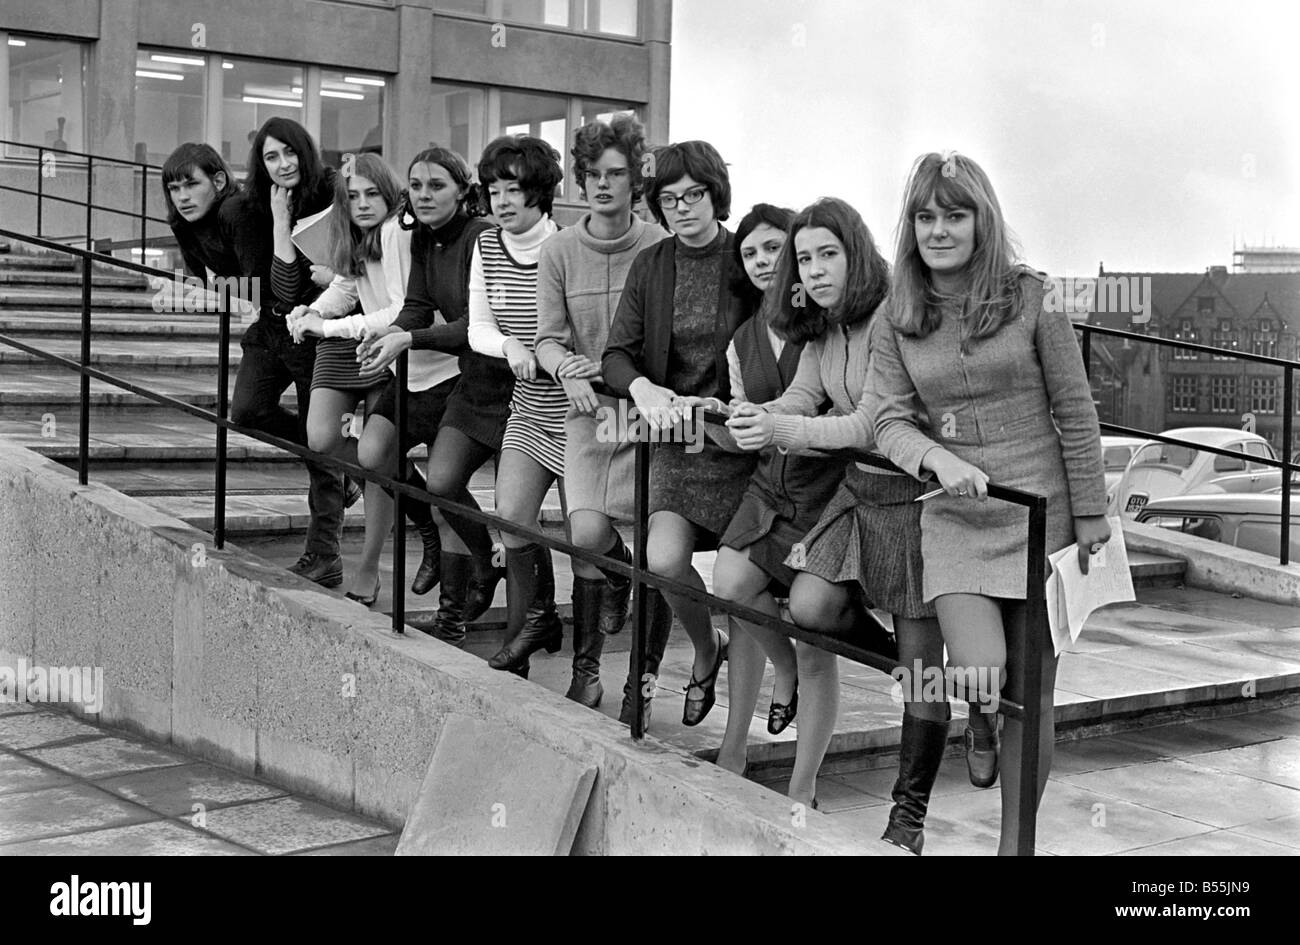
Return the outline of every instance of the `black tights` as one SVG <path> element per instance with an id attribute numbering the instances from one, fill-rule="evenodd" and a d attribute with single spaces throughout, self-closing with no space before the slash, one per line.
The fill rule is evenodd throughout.
<path id="1" fill-rule="evenodd" d="M 472 475 L 495 454 L 493 450 L 474 440 L 458 429 L 445 426 L 440 428 L 429 455 L 427 489 L 431 494 L 457 502 L 477 510 L 479 506 L 467 487 Z M 442 514 L 447 523 L 477 560 L 489 559 L 492 554 L 492 543 L 487 527 L 445 510 Z"/>

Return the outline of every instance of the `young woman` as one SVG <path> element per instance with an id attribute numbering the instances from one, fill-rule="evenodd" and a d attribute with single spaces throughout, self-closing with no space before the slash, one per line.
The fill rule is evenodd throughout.
<path id="1" fill-rule="evenodd" d="M 738 509 L 724 535 L 713 570 L 714 594 L 777 616 L 777 597 L 787 597 L 796 572 L 783 563 L 793 547 L 811 529 L 843 475 L 844 462 L 793 456 L 769 450 L 763 453 Z M 778 267 L 793 211 L 758 203 L 736 228 L 738 270 L 745 282 L 737 290 L 756 315 L 741 325 L 727 350 L 733 400 L 763 402 L 778 399 L 793 380 L 805 340 L 797 331 L 786 338 L 773 331 L 772 314 L 780 293 L 773 293 L 764 305 L 764 293 L 777 283 Z M 728 719 L 717 763 L 739 774 L 745 770 L 748 737 L 767 658 L 771 658 L 776 675 L 766 730 L 779 735 L 795 717 L 797 710 L 797 671 L 795 647 L 786 636 L 734 619 L 728 650 Z"/>
<path id="2" fill-rule="evenodd" d="M 922 516 L 925 598 L 935 604 L 951 662 L 965 673 L 982 670 L 991 676 L 986 689 L 1001 688 L 1009 674 L 1009 698 L 1022 703 L 1017 666 L 1008 667 L 1008 654 L 1017 654 L 1026 632 L 1025 512 L 1008 504 L 986 501 L 989 480 L 1048 497 L 1047 553 L 1076 544 L 1082 570 L 1109 538 L 1098 422 L 1080 352 L 1068 319 L 1043 307 L 1043 276 L 1021 265 L 986 172 L 965 155 L 929 153 L 917 159 L 908 182 L 899 223 L 892 332 L 882 338 L 874 379 L 881 399 L 875 433 L 885 455 L 913 475 L 934 475 L 947 494 L 926 502 Z M 966 738 L 971 781 L 988 787 L 997 776 L 997 715 L 980 710 L 992 692 L 973 693 Z M 1039 737 L 1038 799 L 1050 773 L 1054 736 L 1053 698 L 1056 661 L 1049 636 L 1041 639 L 1043 725 Z M 1015 854 L 1018 836 L 1019 779 L 1003 777 L 1000 854 Z M 1018 770 L 1024 730 L 1021 721 L 1008 719 L 1005 759 L 1011 771 Z"/>
<path id="3" fill-rule="evenodd" d="M 772 445 L 790 451 L 843 448 L 873 450 L 874 399 L 865 384 L 877 339 L 889 326 L 879 310 L 889 289 L 888 268 L 858 212 L 840 199 L 823 199 L 802 210 L 794 219 L 777 284 L 780 302 L 773 326 L 787 338 L 807 341 L 793 382 L 782 397 L 761 407 L 739 404 L 728 424 L 740 446 L 755 449 Z M 801 626 L 850 635 L 869 650 L 904 659 L 905 665 L 941 666 L 943 645 L 932 607 L 921 601 L 920 506 L 913 501 L 923 489 L 916 479 L 856 463 L 847 467 L 844 481 L 787 565 L 800 569 L 791 586 L 789 606 L 792 619 Z M 838 715 L 838 657 L 811 645 L 796 643 L 800 708 L 796 761 L 789 788 L 790 798 L 815 806 L 816 778 Z M 903 823 L 903 813 L 923 818 L 930 788 L 916 789 L 921 754 L 931 784 L 946 741 L 946 700 L 939 703 L 908 703 L 905 716 L 900 776 L 886 839 L 904 839 L 909 850 L 920 852 L 920 823 Z M 869 633 L 864 615 L 866 605 L 891 613 L 898 641 Z M 827 397 L 833 405 L 829 416 L 814 416 Z M 915 833 L 898 834 L 902 826 L 915 827 Z M 929 726 L 918 726 L 917 719 L 933 719 Z"/>
<path id="4" fill-rule="evenodd" d="M 292 244 L 291 233 L 295 221 L 329 208 L 334 197 L 334 171 L 322 164 L 316 144 L 302 126 L 288 118 L 269 118 L 254 136 L 248 164 L 250 172 L 243 191 L 223 201 L 218 215 L 222 237 L 238 257 L 241 275 L 255 280 L 261 291 L 260 317 L 246 330 L 241 341 L 242 353 L 230 409 L 231 420 L 303 445 L 307 443 L 306 419 L 309 414 L 316 342 L 295 345 L 283 317 L 299 303 L 309 302 L 320 289 L 312 285 L 310 266 Z M 310 522 L 304 554 L 290 570 L 329 588 L 342 584 L 343 572 L 339 549 L 345 503 L 344 476 L 331 469 L 308 461 Z M 281 259 L 280 277 L 291 271 L 308 274 L 277 292 L 272 259 Z M 297 390 L 297 415 L 280 406 L 279 398 L 291 382 Z M 351 499 L 361 496 L 357 486 Z"/>
<path id="5" fill-rule="evenodd" d="M 239 188 L 232 171 L 214 148 L 206 144 L 184 143 L 170 154 L 163 166 L 162 183 L 169 224 L 176 239 L 185 267 L 189 274 L 205 281 L 208 270 L 220 277 L 238 276 L 240 272 L 239 259 L 222 235 L 218 220 L 221 206 L 227 198 L 237 193 Z"/>
<path id="6" fill-rule="evenodd" d="M 355 157 L 349 176 L 340 175 L 336 186 L 335 211 L 330 220 L 331 268 L 338 274 L 327 290 L 309 306 L 298 306 L 289 316 L 289 326 L 295 340 L 319 337 L 313 381 L 313 397 L 308 417 L 308 435 L 311 448 L 357 462 L 358 441 L 343 436 L 341 420 L 363 398 L 370 416 L 393 379 L 390 373 L 361 374 L 356 357 L 358 342 L 367 328 L 386 328 L 401 310 L 410 269 L 410 232 L 400 226 L 403 195 L 402 182 L 381 158 L 371 153 Z M 393 499 L 376 483 L 366 484 L 366 532 L 360 565 L 349 597 L 370 607 L 377 600 L 380 581 L 377 564 L 392 525 Z M 441 552 L 438 531 L 428 505 L 410 501 L 405 507 L 424 540 L 424 558 L 410 589 L 417 594 L 427 593 L 438 579 Z M 410 389 L 420 393 L 444 383 L 454 384 L 457 372 L 454 356 L 424 351 L 410 358 L 408 381 Z M 425 420 L 424 413 L 413 411 L 413 429 Z M 359 301 L 363 312 L 350 315 Z"/>
<path id="7" fill-rule="evenodd" d="M 540 373 L 533 349 L 537 328 L 538 261 L 543 244 L 558 231 L 550 215 L 554 190 L 563 178 L 559 153 L 540 138 L 524 135 L 498 137 L 487 146 L 478 165 L 478 177 L 500 227 L 479 234 L 471 264 L 469 291 L 469 344 L 478 353 L 506 361 L 516 380 L 497 470 L 496 512 L 508 521 L 535 528 L 546 491 L 564 473 L 564 418 L 568 404 L 562 387 Z M 490 667 L 528 677 L 530 654 L 543 647 L 554 653 L 561 645 L 562 623 L 555 608 L 553 571 L 550 550 L 513 534 L 504 533 L 507 589 L 507 627 L 503 645 L 489 660 Z"/>
<path id="8" fill-rule="evenodd" d="M 646 193 L 655 217 L 675 235 L 641 252 L 631 266 L 602 361 L 605 380 L 619 395 L 632 397 L 641 418 L 655 431 L 672 431 L 652 451 L 647 559 L 650 571 L 704 589 L 703 581 L 692 565 L 693 551 L 714 549 L 736 510 L 755 463 L 752 456 L 730 453 L 697 437 L 685 444 L 686 428 L 674 429 L 701 398 L 731 399 L 726 346 L 745 315 L 745 306 L 732 287 L 734 238 L 720 223 L 729 216 L 731 192 L 726 166 L 717 150 L 704 141 L 690 141 L 658 148 L 654 153 L 655 172 Z M 717 673 L 726 655 L 726 636 L 713 628 L 707 606 L 676 595 L 665 595 L 686 629 L 696 652 L 687 690 L 682 723 L 696 726 L 714 705 Z"/>
<path id="9" fill-rule="evenodd" d="M 499 449 L 514 378 L 507 369 L 467 350 L 469 268 L 477 237 L 492 225 L 474 216 L 480 206 L 468 163 L 455 151 L 433 147 L 417 154 L 408 170 L 408 199 L 412 214 L 411 270 L 402 311 L 390 327 L 369 326 L 357 353 L 364 371 L 390 365 L 403 350 L 412 350 L 408 369 L 407 438 L 429 443 L 427 488 L 433 493 L 473 508 L 478 507 L 467 487 L 473 473 Z M 487 528 L 452 514 L 442 515 L 447 525 L 440 560 L 440 599 L 432 635 L 459 647 L 464 644 L 466 625 L 490 606 L 494 587 L 491 540 Z M 394 451 L 396 382 L 388 386 L 365 428 L 358 457 L 369 468 L 390 468 Z M 418 365 L 426 359 L 434 366 L 434 384 L 423 388 Z M 448 356 L 457 356 L 458 375 L 453 384 L 444 378 Z"/>
<path id="10" fill-rule="evenodd" d="M 631 563 L 631 556 L 611 520 L 630 521 L 633 515 L 634 444 L 599 435 L 601 415 L 617 415 L 618 400 L 593 391 L 591 380 L 601 378 L 599 363 L 632 259 L 642 250 L 667 237 L 658 226 L 647 225 L 631 210 L 645 187 L 640 173 L 645 152 L 644 128 L 633 116 L 616 116 L 611 123 L 596 121 L 579 128 L 573 139 L 574 176 L 590 209 L 575 225 L 557 233 L 543 244 L 539 263 L 536 356 L 539 367 L 559 381 L 569 404 L 565 417 L 564 485 L 570 538 L 577 545 Z M 599 674 L 604 635 L 620 633 L 628 613 L 631 579 L 573 560 L 573 674 L 567 697 L 590 707 L 598 706 L 603 695 Z M 662 646 L 650 657 L 656 668 Z M 660 633 L 655 642 L 666 643 L 666 634 Z"/>

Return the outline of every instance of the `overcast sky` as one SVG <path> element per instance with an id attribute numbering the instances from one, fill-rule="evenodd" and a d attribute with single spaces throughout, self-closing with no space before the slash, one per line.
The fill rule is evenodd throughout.
<path id="1" fill-rule="evenodd" d="M 1300 87 L 1294 65 L 1300 58 L 1300 2 L 1281 0 L 907 0 L 674 0 L 670 137 L 709 139 L 732 167 L 734 223 L 756 201 L 799 207 L 822 195 L 842 196 L 858 208 L 887 256 L 891 255 L 899 203 L 910 162 L 923 151 L 958 149 L 987 170 L 1029 263 L 1055 274 L 1092 275 L 1103 260 L 1108 270 L 1199 271 L 1212 264 L 1230 265 L 1233 243 L 1300 246 Z"/>

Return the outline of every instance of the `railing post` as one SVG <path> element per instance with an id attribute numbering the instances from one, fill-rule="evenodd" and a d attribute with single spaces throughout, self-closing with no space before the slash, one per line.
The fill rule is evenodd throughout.
<path id="1" fill-rule="evenodd" d="M 1016 854 L 1020 856 L 1033 856 L 1035 851 L 1038 785 L 1040 732 L 1044 723 L 1042 709 L 1042 650 L 1048 635 L 1045 594 L 1046 536 L 1046 497 L 1037 497 L 1029 510 L 1028 533 L 1025 631 L 1021 646 L 1021 692 L 1023 696 L 1021 763 L 1019 772 L 1015 774 L 1019 779 L 1019 804 Z"/>
<path id="2" fill-rule="evenodd" d="M 227 446 L 228 428 L 219 422 L 216 433 L 216 458 L 214 510 L 214 543 L 218 550 L 224 548 L 227 481 Z M 225 421 L 228 417 L 228 385 L 230 325 L 229 295 L 227 292 L 224 300 L 219 299 L 219 333 L 217 410 L 220 420 Z"/>
<path id="3" fill-rule="evenodd" d="M 37 168 L 38 174 L 36 194 L 37 198 L 36 215 L 36 235 L 39 239 L 42 235 L 43 186 L 44 172 L 43 153 L 44 147 L 38 147 L 38 163 Z"/>
<path id="4" fill-rule="evenodd" d="M 1294 387 L 1294 368 L 1286 365 L 1283 369 L 1283 407 L 1282 458 L 1287 464 L 1291 463 L 1294 445 L 1293 434 L 1293 421 L 1295 410 Z M 1279 559 L 1282 566 L 1289 565 L 1290 521 L 1292 478 L 1293 470 L 1288 467 L 1282 468 L 1280 540 Z"/>
<path id="5" fill-rule="evenodd" d="M 141 214 L 140 218 L 141 230 L 140 261 L 143 265 L 145 261 L 145 251 L 147 244 L 147 208 L 148 204 L 147 193 L 148 166 L 141 166 Z"/>
<path id="6" fill-rule="evenodd" d="M 82 368 L 80 377 L 79 398 L 79 427 L 78 480 L 81 485 L 88 484 L 89 449 L 90 395 L 90 377 L 86 370 L 90 364 L 91 343 L 90 339 L 91 323 L 91 276 L 92 272 L 89 258 L 83 257 L 82 275 L 81 348 L 80 356 Z"/>
<path id="7" fill-rule="evenodd" d="M 88 252 L 93 250 L 92 232 L 93 208 L 92 210 L 93 198 L 92 184 L 93 180 L 93 158 L 87 158 L 86 212 L 86 248 Z M 86 267 L 90 268 L 90 261 L 87 256 L 83 261 Z"/>
<path id="8" fill-rule="evenodd" d="M 404 505 L 405 498 L 401 490 L 394 490 L 394 536 L 392 602 L 392 628 L 395 633 L 404 634 L 405 617 L 404 612 L 405 586 L 405 539 L 406 535 Z M 408 368 L 408 354 L 404 351 L 399 355 L 396 366 L 396 378 L 397 394 L 395 401 L 394 421 L 396 430 L 394 471 L 392 478 L 399 483 L 404 482 L 406 465 L 406 423 Z"/>
<path id="9" fill-rule="evenodd" d="M 1091 338 L 1092 334 L 1088 325 L 1085 324 L 1080 326 L 1082 335 L 1081 342 L 1082 356 L 1086 375 L 1091 381 Z"/>
<path id="10" fill-rule="evenodd" d="M 650 613 L 650 587 L 643 582 L 646 567 L 646 546 L 648 515 L 648 491 L 650 443 L 644 439 L 638 439 L 635 446 L 633 569 L 632 578 L 635 598 L 630 673 L 633 682 L 631 735 L 634 740 L 640 740 L 645 736 L 646 723 L 642 690 L 647 683 L 645 679 Z"/>

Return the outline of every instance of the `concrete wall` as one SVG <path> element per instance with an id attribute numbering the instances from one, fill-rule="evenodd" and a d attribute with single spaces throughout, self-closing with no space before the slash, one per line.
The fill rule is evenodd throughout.
<path id="1" fill-rule="evenodd" d="M 786 799 L 651 738 L 636 745 L 622 726 L 526 681 L 488 669 L 483 661 L 415 632 L 400 637 L 389 630 L 386 619 L 233 548 L 217 553 L 205 534 L 100 485 L 80 487 L 68 470 L 25 450 L 0 445 L 0 665 L 102 666 L 105 695 L 99 722 L 131 729 L 198 755 L 395 825 L 403 823 L 445 719 L 452 712 L 502 723 L 572 758 L 599 768 L 594 794 L 578 832 L 575 849 L 584 853 L 888 853 L 894 849 L 810 811 L 804 825 L 795 825 Z"/>
<path id="2" fill-rule="evenodd" d="M 1125 520 L 1123 524 L 1126 549 L 1184 559 L 1188 563 L 1184 581 L 1187 585 L 1281 604 L 1300 605 L 1300 562 L 1281 567 L 1276 558 L 1202 538 L 1146 524 Z"/>

